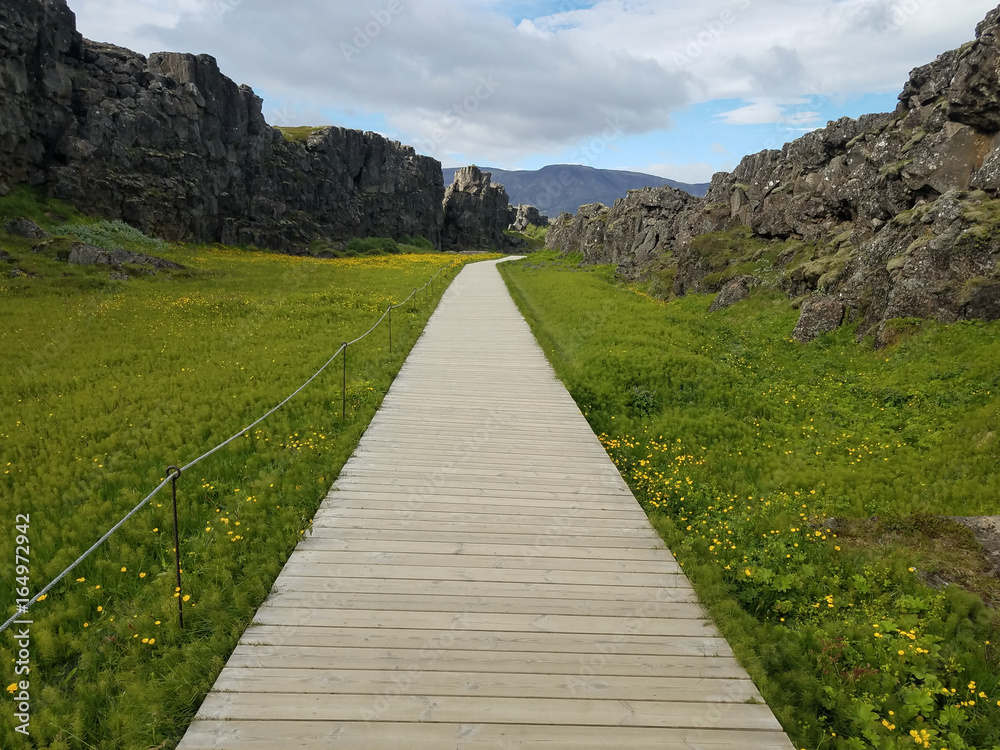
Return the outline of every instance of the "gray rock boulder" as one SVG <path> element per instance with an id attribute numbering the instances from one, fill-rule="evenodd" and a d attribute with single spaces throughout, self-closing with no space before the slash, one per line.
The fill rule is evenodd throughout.
<path id="1" fill-rule="evenodd" d="M 13 258 L 7 251 L 0 249 L 0 262 L 13 262 Z"/>
<path id="2" fill-rule="evenodd" d="M 38 240 L 49 238 L 51 235 L 36 224 L 36 223 L 26 218 L 20 217 L 7 222 L 4 226 L 5 231 L 9 234 L 20 237 L 29 239 Z"/>
<path id="3" fill-rule="evenodd" d="M 86 243 L 78 242 L 72 245 L 69 254 L 68 263 L 75 265 L 94 265 L 98 264 L 107 265 L 111 265 L 110 253 L 103 249 Z"/>
<path id="4" fill-rule="evenodd" d="M 549 226 L 549 217 L 542 215 L 538 209 L 534 206 L 520 204 L 515 208 L 511 208 L 512 218 L 509 227 L 512 231 L 521 232 L 526 231 L 530 226 L 543 227 Z"/>
<path id="5" fill-rule="evenodd" d="M 792 335 L 795 340 L 801 343 L 809 343 L 822 334 L 834 331 L 843 323 L 846 309 L 843 303 L 836 299 L 825 297 L 817 297 L 806 300 L 802 305 L 799 321 Z"/>
<path id="6" fill-rule="evenodd" d="M 119 266 L 125 264 L 145 266 L 158 270 L 184 268 L 181 265 L 155 256 L 123 250 L 106 250 L 86 243 L 78 242 L 72 245 L 69 255 L 68 262 L 75 265 L 102 265 Z"/>
<path id="7" fill-rule="evenodd" d="M 710 307 L 710 312 L 718 311 L 729 307 L 747 298 L 755 287 L 760 286 L 761 280 L 756 277 L 744 275 L 735 278 L 728 282 L 718 294 Z"/>

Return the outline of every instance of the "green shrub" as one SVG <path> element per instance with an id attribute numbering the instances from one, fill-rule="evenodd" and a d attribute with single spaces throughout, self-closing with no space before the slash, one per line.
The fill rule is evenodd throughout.
<path id="1" fill-rule="evenodd" d="M 405 236 L 400 240 L 400 244 L 406 245 L 427 251 L 433 251 L 436 249 L 431 241 L 425 237 L 418 235 L 414 236 Z"/>
<path id="2" fill-rule="evenodd" d="M 295 127 L 279 127 L 275 129 L 280 131 L 283 137 L 287 142 L 298 143 L 306 143 L 310 137 L 314 134 L 322 132 L 328 129 L 327 127 L 305 126 L 299 126 Z"/>
<path id="3" fill-rule="evenodd" d="M 369 238 L 355 238 L 349 241 L 346 246 L 349 255 L 367 255 L 383 253 L 397 254 L 400 253 L 400 247 L 394 239 L 371 237 Z"/>
<path id="4" fill-rule="evenodd" d="M 59 235 L 69 235 L 89 244 L 108 250 L 124 250 L 136 252 L 159 253 L 165 252 L 168 247 L 167 243 L 160 239 L 148 237 L 139 230 L 121 221 L 109 221 L 103 220 L 92 224 L 63 224 L 52 229 L 53 233 Z"/>
<path id="5" fill-rule="evenodd" d="M 67 204 L 57 200 L 49 198 L 41 188 L 22 185 L 14 188 L 5 196 L 0 197 L 0 225 L 14 218 L 27 218 L 44 227 L 49 227 L 54 222 L 76 221 L 80 219 L 79 215 L 76 210 Z"/>

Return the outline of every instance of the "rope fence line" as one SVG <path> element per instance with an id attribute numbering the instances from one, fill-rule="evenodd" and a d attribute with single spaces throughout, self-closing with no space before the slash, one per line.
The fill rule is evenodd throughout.
<path id="1" fill-rule="evenodd" d="M 167 477 L 149 494 L 89 548 L 26 603 L 17 605 L 18 611 L 0 626 L 0 634 L 12 625 L 31 623 L 22 619 L 33 605 L 47 596 L 48 592 L 107 541 L 112 535 L 141 510 L 168 484 L 174 483 L 175 550 L 178 572 L 178 582 L 177 591 L 180 592 L 179 556 L 180 550 L 177 538 L 176 481 L 182 473 L 195 466 L 242 436 L 247 435 L 251 430 L 283 407 L 321 375 L 340 355 L 344 353 L 344 405 L 344 415 L 346 419 L 346 351 L 348 347 L 359 343 L 375 331 L 388 316 L 390 323 L 390 353 L 391 349 L 391 311 L 404 306 L 429 287 L 433 290 L 433 282 L 442 272 L 455 267 L 454 262 L 440 268 L 423 287 L 415 288 L 406 299 L 395 305 L 390 305 L 380 319 L 363 335 L 350 342 L 343 343 L 333 356 L 302 385 L 271 410 L 223 442 L 181 467 L 171 466 L 167 471 Z M 178 596 L 180 622 L 183 629 L 183 616 L 180 603 L 183 599 Z"/>

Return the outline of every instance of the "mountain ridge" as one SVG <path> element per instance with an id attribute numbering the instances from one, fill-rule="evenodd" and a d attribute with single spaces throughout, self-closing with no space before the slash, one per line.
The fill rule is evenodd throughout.
<path id="1" fill-rule="evenodd" d="M 554 218 L 564 212 L 575 213 L 581 206 L 596 203 L 611 206 L 618 198 L 624 198 L 629 190 L 667 185 L 699 197 L 707 192 L 709 183 L 690 184 L 638 172 L 602 169 L 582 165 L 554 164 L 535 170 L 508 170 L 486 167 L 480 169 L 493 175 L 493 181 L 504 185 L 513 205 L 523 204 L 536 206 L 542 213 Z M 445 185 L 451 184 L 459 168 L 452 167 L 442 169 Z"/>

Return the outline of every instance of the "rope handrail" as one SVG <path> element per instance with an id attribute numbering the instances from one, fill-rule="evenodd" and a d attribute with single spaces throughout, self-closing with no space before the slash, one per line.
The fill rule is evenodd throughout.
<path id="1" fill-rule="evenodd" d="M 101 546 L 122 526 L 151 501 L 175 476 L 169 471 L 168 476 L 148 495 L 99 539 L 87 550 L 25 604 L 19 604 L 17 613 L 13 615 L 0 626 L 0 634 L 20 620 L 34 604 Z M 350 346 L 358 343 L 375 331 L 385 319 L 391 309 L 396 309 L 406 304 L 419 291 L 415 289 L 408 297 L 399 304 L 390 306 L 374 326 L 364 334 L 353 341 L 342 344 L 333 356 L 303 384 L 285 399 L 251 424 L 236 433 L 226 440 L 180 468 L 181 474 L 217 452 L 245 434 L 284 406 L 309 385 L 321 374 Z M 441 267 L 438 271 L 420 290 L 426 289 L 444 270 L 455 267 L 453 263 Z"/>
<path id="2" fill-rule="evenodd" d="M 161 482 L 153 491 L 86 551 L 58 575 L 24 605 L 18 605 L 18 612 L 0 626 L 0 634 L 27 613 L 28 609 L 34 604 L 98 548 L 123 525 L 140 510 L 171 481 L 169 477 Z"/>

